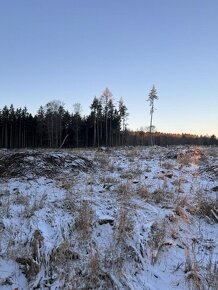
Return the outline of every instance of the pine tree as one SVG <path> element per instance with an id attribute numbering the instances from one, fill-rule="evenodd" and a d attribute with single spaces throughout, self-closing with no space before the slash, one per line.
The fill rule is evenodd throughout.
<path id="1" fill-rule="evenodd" d="M 153 120 L 154 106 L 154 101 L 155 99 L 158 100 L 157 92 L 155 87 L 154 84 L 149 94 L 149 97 L 147 101 L 149 101 L 150 104 L 149 104 L 151 108 L 150 109 L 150 114 L 151 118 L 150 119 L 150 132 L 151 144 L 153 147 L 154 143 L 153 140 L 152 131 L 153 123 L 152 125 Z"/>

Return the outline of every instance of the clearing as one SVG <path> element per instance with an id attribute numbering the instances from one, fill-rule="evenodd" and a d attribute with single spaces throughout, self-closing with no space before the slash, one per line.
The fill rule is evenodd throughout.
<path id="1" fill-rule="evenodd" d="M 0 150 L 0 177 L 1 181 L 0 200 L 0 289 L 72 289 L 77 290 L 82 289 L 129 290 L 218 289 L 218 147 L 173 146 L 168 148 L 150 147 L 108 148 L 76 150 Z"/>

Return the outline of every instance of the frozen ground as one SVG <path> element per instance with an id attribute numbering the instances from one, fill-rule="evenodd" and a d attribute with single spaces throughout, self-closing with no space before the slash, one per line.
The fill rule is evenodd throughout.
<path id="1" fill-rule="evenodd" d="M 0 198 L 0 289 L 75 289 L 104 289 L 145 290 L 218 289 L 218 148 L 176 147 L 163 148 L 157 147 L 86 150 L 46 151 L 16 151 L 4 150 L 0 151 L 0 177 L 1 181 Z"/>

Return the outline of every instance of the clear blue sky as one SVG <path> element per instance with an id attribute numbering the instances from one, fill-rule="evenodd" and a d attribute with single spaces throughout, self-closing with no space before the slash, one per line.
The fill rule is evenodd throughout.
<path id="1" fill-rule="evenodd" d="M 35 113 L 40 105 L 44 105 L 50 100 L 59 99 L 66 103 L 65 108 L 72 110 L 72 105 L 77 102 L 81 103 L 83 109 L 82 114 L 88 114 L 90 105 L 94 96 L 100 96 L 106 86 L 110 89 L 117 100 L 122 96 L 129 110 L 129 127 L 134 129 L 149 125 L 149 105 L 146 101 L 151 87 L 155 84 L 159 97 L 154 115 L 154 123 L 159 131 L 168 132 L 182 132 L 202 134 L 218 135 L 218 0 L 24 0 L 0 0 L 0 107 L 13 103 L 15 107 L 26 105 L 30 112 Z"/>

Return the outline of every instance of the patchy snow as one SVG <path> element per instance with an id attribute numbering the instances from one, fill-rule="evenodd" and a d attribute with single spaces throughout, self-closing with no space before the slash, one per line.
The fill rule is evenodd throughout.
<path id="1" fill-rule="evenodd" d="M 154 147 L 133 147 L 95 150 L 36 151 L 32 150 L 17 151 L 0 151 L 0 176 L 1 180 L 0 203 L 0 289 L 123 289 L 139 290 L 204 289 L 218 289 L 218 266 L 217 262 L 218 250 L 218 147 L 205 148 L 174 146 L 168 148 Z"/>

